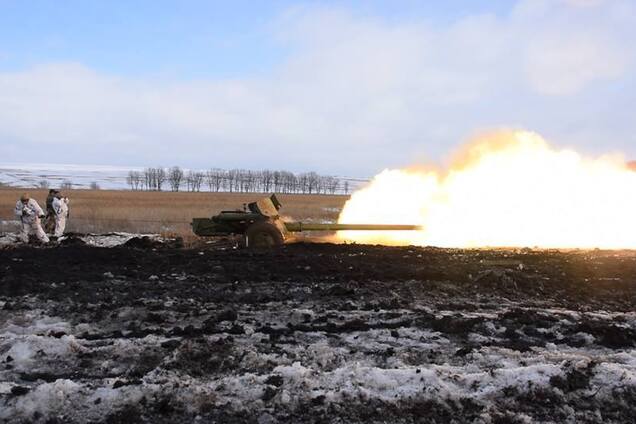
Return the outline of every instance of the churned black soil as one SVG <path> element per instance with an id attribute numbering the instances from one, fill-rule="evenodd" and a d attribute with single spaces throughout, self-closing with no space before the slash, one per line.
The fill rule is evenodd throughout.
<path id="1" fill-rule="evenodd" d="M 15 407 L 16 399 L 28 395 L 38 384 L 64 379 L 125 391 L 143 386 L 151 372 L 163 371 L 196 379 L 218 380 L 227 376 L 250 374 L 263 376 L 260 403 L 243 408 L 217 401 L 189 408 L 176 394 L 178 389 L 168 388 L 160 395 L 114 409 L 97 421 L 116 422 L 277 422 L 510 422 L 569 420 L 581 422 L 628 422 L 636 405 L 636 390 L 629 384 L 614 395 L 615 402 L 595 398 L 597 363 L 592 359 L 585 366 L 559 362 L 560 373 L 551 377 L 546 387 L 509 387 L 485 397 L 467 396 L 453 399 L 411 396 L 390 400 L 375 396 L 341 401 L 325 392 L 288 402 L 281 400 L 288 381 L 274 371 L 276 364 L 248 362 L 245 355 L 292 355 L 292 348 L 318 335 L 340 348 L 339 340 L 382 332 L 391 343 L 379 350 L 350 349 L 348 355 L 367 359 L 380 369 L 394 358 L 411 367 L 466 365 L 485 352 L 505 352 L 510 355 L 536 354 L 549 350 L 590 349 L 604 353 L 629 352 L 636 347 L 636 329 L 628 315 L 636 310 L 636 251 L 570 251 L 519 249 L 478 250 L 322 244 L 293 244 L 265 251 L 202 247 L 186 249 L 135 238 L 121 247 L 96 248 L 69 241 L 54 248 L 17 247 L 0 251 L 0 297 L 5 324 L 14 315 L 37 309 L 74 324 L 89 323 L 72 334 L 80 344 L 114 343 L 120 340 L 161 340 L 128 358 L 119 358 L 127 365 L 119 372 L 98 366 L 105 358 L 99 349 L 85 347 L 70 364 L 14 373 L 6 357 L 5 379 L 15 383 L 8 394 L 0 394 L 5 406 Z M 419 348 L 405 337 L 423 331 L 445 341 L 446 350 Z M 49 422 L 58 418 L 41 413 L 22 419 Z M 45 334 L 53 339 L 67 336 L 63 332 Z M 78 419 L 71 414 L 60 420 L 67 422 Z M 342 365 L 324 364 L 327 371 Z"/>
<path id="2" fill-rule="evenodd" d="M 557 307 L 577 309 L 601 308 L 613 311 L 633 311 L 636 305 L 636 252 L 596 251 L 492 250 L 463 250 L 430 248 L 321 244 L 293 244 L 267 251 L 198 249 L 190 250 L 168 247 L 142 239 L 131 239 L 126 245 L 109 249 L 93 248 L 72 243 L 58 248 L 36 248 L 26 247 L 4 250 L 0 256 L 0 295 L 11 296 L 34 294 L 45 297 L 70 297 L 78 301 L 93 301 L 95 293 L 104 290 L 122 301 L 147 295 L 149 290 L 161 295 L 209 297 L 214 295 L 214 289 L 236 284 L 275 282 L 267 296 L 284 297 L 286 285 L 318 284 L 321 292 L 344 300 L 350 297 L 358 301 L 360 290 L 379 301 L 389 288 L 409 291 L 411 298 L 436 296 L 452 298 L 456 295 L 504 296 L 510 299 L 544 303 Z M 153 276 L 173 276 L 186 275 L 197 280 L 197 286 L 187 288 L 167 283 L 166 279 L 148 280 Z M 112 291 L 114 277 L 130 282 Z M 68 282 L 60 287 L 50 283 Z"/>

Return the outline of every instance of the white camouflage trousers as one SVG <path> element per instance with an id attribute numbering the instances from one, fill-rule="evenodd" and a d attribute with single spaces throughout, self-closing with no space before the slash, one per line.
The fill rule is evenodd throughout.
<path id="1" fill-rule="evenodd" d="M 62 215 L 56 215 L 55 220 L 55 225 L 54 236 L 59 237 L 63 235 L 66 225 L 66 217 L 63 213 Z"/>
<path id="2" fill-rule="evenodd" d="M 49 239 L 42 228 L 39 219 L 31 222 L 26 221 L 22 221 L 22 227 L 21 231 L 19 235 L 20 240 L 26 243 L 29 241 L 29 234 L 35 234 L 40 242 L 47 243 L 49 242 Z"/>

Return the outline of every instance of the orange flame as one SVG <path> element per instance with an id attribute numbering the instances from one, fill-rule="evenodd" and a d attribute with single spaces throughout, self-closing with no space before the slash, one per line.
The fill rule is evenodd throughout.
<path id="1" fill-rule="evenodd" d="M 368 186 L 354 193 L 341 212 L 339 223 L 417 224 L 422 226 L 422 231 L 400 232 L 364 232 L 342 231 L 337 236 L 342 240 L 397 245 L 433 245 L 443 247 L 518 247 L 567 248 L 636 248 L 636 175 L 620 156 L 605 156 L 598 158 L 586 158 L 571 150 L 555 150 L 537 134 L 521 131 L 499 133 L 483 137 L 468 145 L 445 173 L 417 170 L 386 170 L 375 177 Z"/>

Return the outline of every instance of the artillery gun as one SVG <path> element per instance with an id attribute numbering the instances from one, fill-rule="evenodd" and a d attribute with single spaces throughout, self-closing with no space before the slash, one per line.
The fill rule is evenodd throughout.
<path id="1" fill-rule="evenodd" d="M 420 230 L 418 225 L 381 225 L 359 224 L 325 224 L 283 221 L 278 212 L 282 206 L 274 193 L 270 196 L 248 204 L 242 210 L 224 211 L 210 218 L 194 218 L 191 224 L 193 232 L 199 236 L 226 236 L 231 234 L 243 236 L 244 247 L 265 247 L 282 245 L 289 237 L 289 233 L 308 231 L 339 231 L 343 230 L 386 231 Z"/>

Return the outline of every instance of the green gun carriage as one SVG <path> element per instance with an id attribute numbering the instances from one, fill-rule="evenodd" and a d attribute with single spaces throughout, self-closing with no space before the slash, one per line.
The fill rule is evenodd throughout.
<path id="1" fill-rule="evenodd" d="M 290 233 L 310 231 L 408 231 L 421 229 L 416 225 L 383 225 L 361 224 L 328 224 L 293 222 L 286 222 L 279 216 L 279 211 L 282 206 L 274 193 L 273 195 L 248 204 L 243 210 L 229 211 L 223 211 L 217 215 L 207 218 L 194 218 L 191 224 L 193 232 L 199 236 L 218 236 L 239 235 L 243 237 L 243 243 L 245 247 L 263 247 L 278 246 L 284 244 L 289 238 Z"/>

